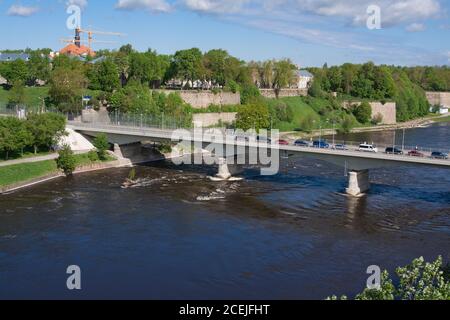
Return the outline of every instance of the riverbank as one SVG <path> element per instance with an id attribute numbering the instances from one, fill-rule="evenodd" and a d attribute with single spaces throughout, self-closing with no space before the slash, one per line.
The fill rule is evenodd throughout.
<path id="1" fill-rule="evenodd" d="M 42 183 L 65 176 L 58 168 L 54 159 L 49 160 L 39 161 L 33 161 L 0 167 L 0 194 L 10 193 L 15 191 Z M 123 159 L 118 159 L 112 156 L 106 161 L 102 162 L 89 160 L 87 154 L 80 154 L 75 156 L 77 160 L 77 167 L 73 174 L 79 174 L 87 172 L 96 171 L 126 166 L 131 164 Z"/>
<path id="2" fill-rule="evenodd" d="M 383 125 L 363 127 L 358 127 L 351 130 L 351 133 L 374 132 L 387 131 L 403 129 L 411 129 L 430 126 L 435 123 L 444 122 L 450 122 L 450 115 L 443 115 L 439 116 L 433 115 L 421 118 L 420 118 L 405 122 L 389 125 Z M 339 133 L 337 130 L 329 129 L 323 129 L 321 130 L 315 130 L 310 133 L 298 132 L 289 132 L 281 133 L 281 137 L 285 139 L 308 139 L 320 136 L 327 136 Z"/>

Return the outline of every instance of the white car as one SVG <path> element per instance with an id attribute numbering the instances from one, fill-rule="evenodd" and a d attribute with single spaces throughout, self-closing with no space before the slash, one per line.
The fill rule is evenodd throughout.
<path id="1" fill-rule="evenodd" d="M 379 153 L 378 152 L 378 148 L 376 146 L 369 144 L 361 144 L 358 150 L 358 151 L 363 152 Z"/>

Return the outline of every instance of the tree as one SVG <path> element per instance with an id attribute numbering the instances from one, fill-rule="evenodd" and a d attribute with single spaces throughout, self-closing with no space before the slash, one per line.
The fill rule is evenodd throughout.
<path id="1" fill-rule="evenodd" d="M 111 59 L 107 58 L 107 59 L 101 62 L 98 67 L 97 71 L 99 84 L 101 91 L 112 92 L 120 87 L 119 71 L 117 66 Z"/>
<path id="2" fill-rule="evenodd" d="M 355 297 L 355 300 L 450 300 L 450 280 L 445 278 L 442 257 L 438 257 L 436 261 L 430 263 L 426 262 L 423 257 L 416 259 L 410 264 L 404 267 L 400 267 L 396 269 L 396 274 L 399 279 L 397 287 L 386 270 L 382 273 L 380 287 L 379 289 L 366 289 Z M 330 298 L 330 300 L 337 300 L 336 295 Z M 347 297 L 344 296 L 341 298 L 346 301 Z"/>
<path id="3" fill-rule="evenodd" d="M 17 80 L 12 83 L 12 86 L 9 92 L 9 95 L 8 104 L 17 108 L 24 105 L 26 96 L 25 95 L 25 89 L 22 81 L 18 80 Z"/>
<path id="4" fill-rule="evenodd" d="M 260 103 L 252 103 L 254 104 L 244 105 L 240 107 L 236 118 L 236 124 L 237 128 L 245 130 L 254 129 L 258 131 L 261 129 L 269 129 L 270 125 L 270 115 L 268 107 L 264 104 Z"/>
<path id="5" fill-rule="evenodd" d="M 308 90 L 308 94 L 313 97 L 316 98 L 322 98 L 325 94 L 322 89 L 320 82 L 318 79 L 315 79 Z"/>
<path id="6" fill-rule="evenodd" d="M 40 146 L 49 149 L 59 141 L 62 136 L 66 134 L 65 131 L 66 120 L 63 116 L 53 113 L 47 113 L 43 114 L 33 114 L 29 116 L 26 123 L 28 130 L 31 134 L 33 138 L 32 143 L 36 154 Z"/>
<path id="7" fill-rule="evenodd" d="M 258 88 L 254 85 L 244 85 L 241 90 L 241 104 L 245 105 L 255 101 L 261 98 L 261 94 Z"/>
<path id="8" fill-rule="evenodd" d="M 274 86 L 277 91 L 281 90 L 283 88 L 289 87 L 293 82 L 295 78 L 295 72 L 296 68 L 291 61 L 292 60 L 287 59 L 283 59 L 283 60 L 278 61 L 275 63 L 274 70 L 275 70 L 274 77 Z"/>
<path id="9" fill-rule="evenodd" d="M 193 49 L 177 51 L 173 57 L 171 66 L 172 72 L 174 76 L 179 78 L 192 81 L 203 78 L 205 75 L 205 70 L 202 63 L 202 52 L 197 48 L 191 48 Z"/>
<path id="10" fill-rule="evenodd" d="M 19 81 L 23 83 L 24 83 L 28 80 L 29 76 L 28 67 L 26 62 L 20 59 L 10 62 L 6 63 L 6 65 L 4 68 L 3 72 L 3 76 L 7 79 L 9 83 L 14 83 Z"/>
<path id="11" fill-rule="evenodd" d="M 356 120 L 362 124 L 368 123 L 371 119 L 372 115 L 372 109 L 370 105 L 366 100 L 359 105 L 355 107 L 354 107 L 353 111 L 354 117 L 355 115 Z"/>
<path id="12" fill-rule="evenodd" d="M 107 151 L 109 148 L 109 143 L 105 134 L 100 134 L 94 139 L 93 144 L 96 148 L 99 159 L 103 161 L 107 159 Z"/>
<path id="13" fill-rule="evenodd" d="M 50 74 L 51 70 L 50 62 L 47 54 L 43 54 L 41 50 L 37 50 L 30 53 L 30 59 L 28 63 L 29 69 L 28 79 L 33 85 L 35 81 L 39 79 L 47 82 L 50 78 Z"/>
<path id="14" fill-rule="evenodd" d="M 66 176 L 72 175 L 76 168 L 77 162 L 73 152 L 70 147 L 71 146 L 65 145 L 58 151 L 59 157 L 56 159 L 57 167 L 62 170 Z"/>
<path id="15" fill-rule="evenodd" d="M 61 67 L 54 70 L 52 74 L 50 83 L 49 96 L 51 103 L 55 105 L 60 111 L 67 112 L 77 112 L 81 110 L 81 100 L 84 89 L 86 89 L 88 82 L 86 77 L 82 69 L 73 69 L 65 67 Z"/>

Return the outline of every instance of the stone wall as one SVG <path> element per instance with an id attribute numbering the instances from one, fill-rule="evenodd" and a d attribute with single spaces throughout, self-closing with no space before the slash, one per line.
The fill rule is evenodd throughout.
<path id="1" fill-rule="evenodd" d="M 306 89 L 296 89 L 292 88 L 294 89 L 281 89 L 278 96 L 279 98 L 290 97 L 307 96 L 308 94 L 308 90 Z M 275 89 L 260 89 L 261 94 L 263 97 L 270 98 L 277 98 Z"/>
<path id="2" fill-rule="evenodd" d="M 426 95 L 429 102 L 432 106 L 437 105 L 444 106 L 448 108 L 450 107 L 450 92 L 426 92 Z"/>
<path id="3" fill-rule="evenodd" d="M 396 108 L 396 102 L 388 102 L 384 104 L 380 102 L 369 102 L 372 109 L 372 119 L 376 117 L 379 114 L 381 114 L 383 118 L 382 122 L 380 124 L 388 125 L 397 123 Z M 362 103 L 359 101 L 344 101 L 344 108 L 348 108 L 354 105 L 359 105 Z"/>
<path id="4" fill-rule="evenodd" d="M 197 127 L 209 127 L 217 125 L 221 122 L 224 123 L 231 123 L 236 120 L 236 117 L 237 113 L 202 113 L 200 114 L 194 114 L 193 121 L 194 125 Z"/>
<path id="5" fill-rule="evenodd" d="M 176 90 L 162 90 L 167 94 L 174 93 L 179 93 L 182 99 L 193 107 L 199 109 L 203 109 L 209 107 L 211 104 L 223 106 L 226 105 L 239 105 L 241 100 L 240 93 L 224 92 L 216 93 L 216 94 L 211 91 L 198 91 Z"/>

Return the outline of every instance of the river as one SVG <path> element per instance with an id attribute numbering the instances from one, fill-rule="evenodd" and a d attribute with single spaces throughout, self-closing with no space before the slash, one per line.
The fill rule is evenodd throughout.
<path id="1" fill-rule="evenodd" d="M 450 175 L 448 170 L 422 167 L 403 167 L 371 170 L 372 188 L 367 196 L 357 199 L 345 195 L 346 180 L 344 169 L 321 162 L 296 158 L 283 161 L 281 171 L 277 176 L 260 177 L 257 170 L 246 170 L 243 181 L 227 182 L 212 182 L 207 177 L 216 173 L 214 168 L 188 166 L 176 167 L 168 162 L 155 163 L 137 168 L 137 175 L 146 182 L 137 188 L 121 189 L 121 184 L 128 175 L 129 169 L 112 170 L 85 174 L 41 184 L 0 198 L 0 298 L 61 299 L 101 298 L 176 299 L 323 299 L 332 294 L 346 294 L 351 297 L 362 290 L 367 280 L 366 270 L 369 265 L 377 265 L 392 272 L 397 266 L 407 264 L 414 258 L 423 256 L 430 261 L 440 255 L 450 262 Z M 428 128 L 407 130 L 405 137 L 407 144 L 450 149 L 450 124 L 439 124 Z M 66 267 L 77 264 L 82 270 L 82 291 L 69 291 L 66 287 Z M 393 133 L 352 134 L 341 139 L 349 141 L 370 141 L 384 143 L 392 141 Z M 397 133 L 401 142 L 403 132 Z"/>

